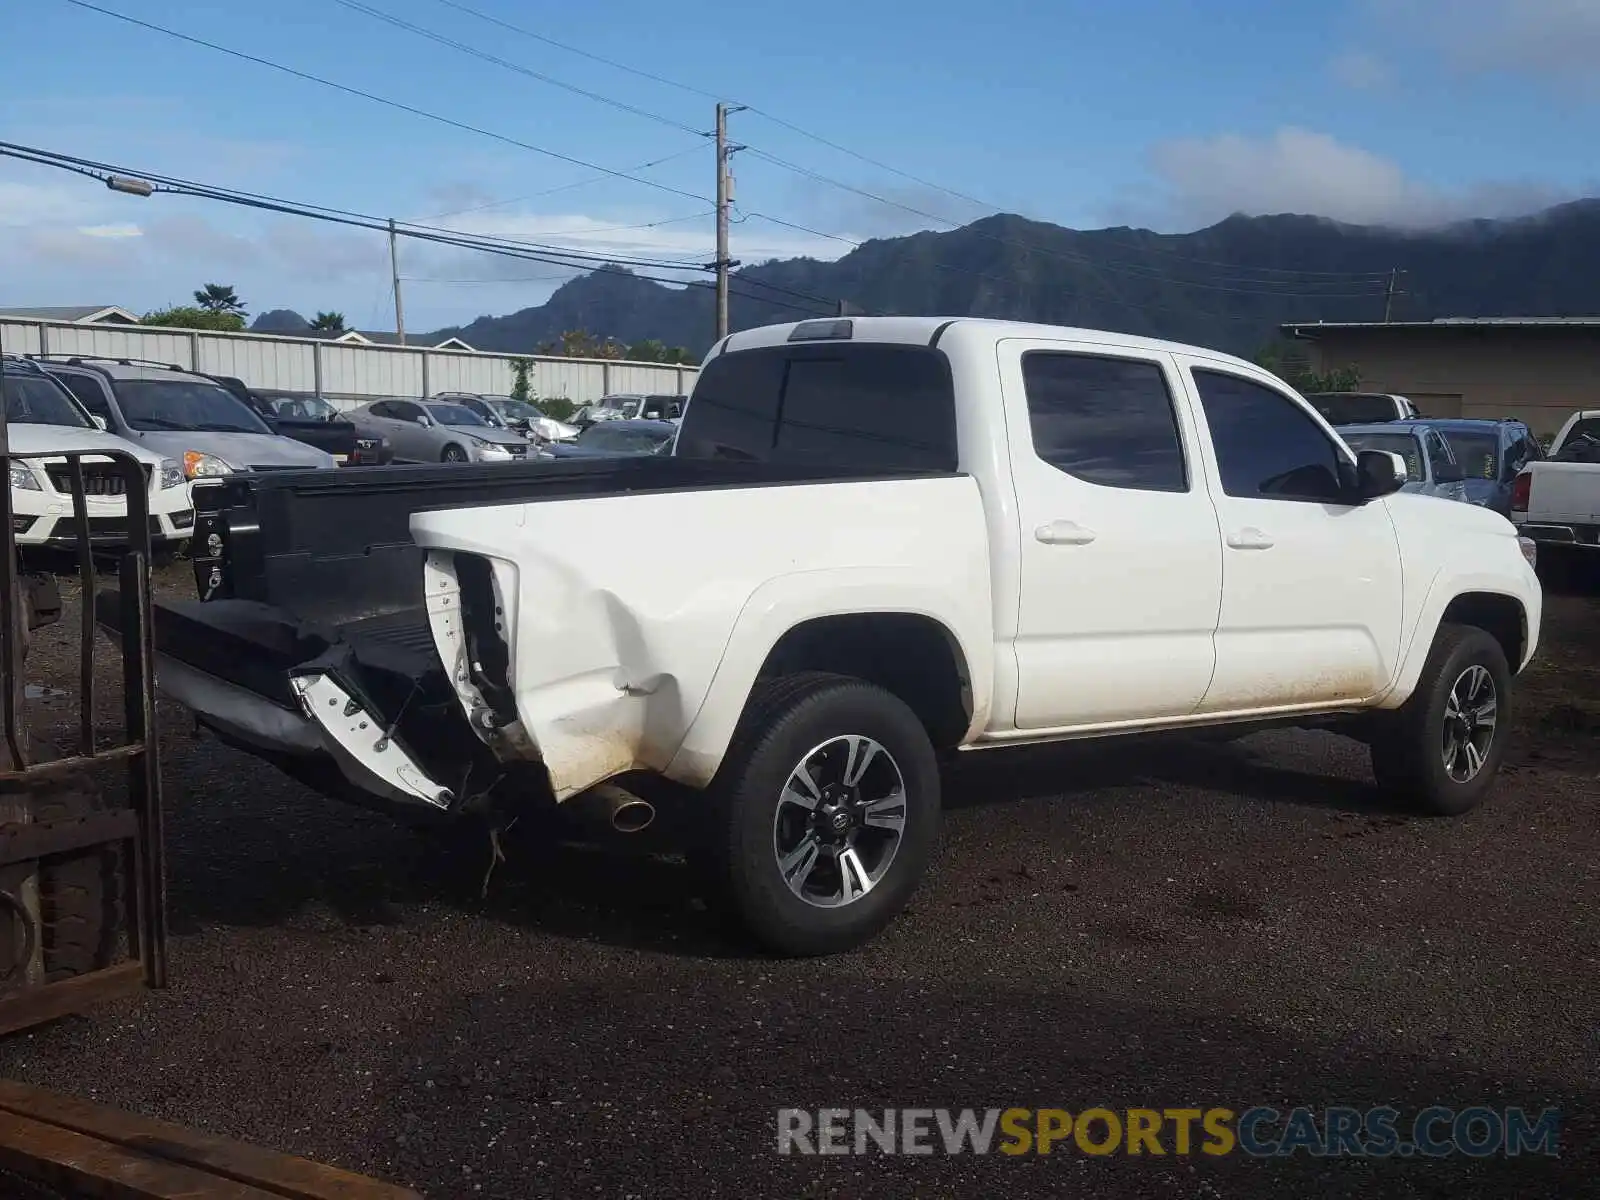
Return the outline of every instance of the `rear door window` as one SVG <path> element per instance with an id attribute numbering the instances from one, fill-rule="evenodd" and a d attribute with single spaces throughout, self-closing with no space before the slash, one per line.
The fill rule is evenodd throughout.
<path id="1" fill-rule="evenodd" d="M 1152 361 L 1048 351 L 1029 351 L 1023 355 L 1022 367 L 1035 455 L 1060 471 L 1101 486 L 1152 491 L 1184 492 L 1189 486 L 1182 444 L 1162 364 Z"/>

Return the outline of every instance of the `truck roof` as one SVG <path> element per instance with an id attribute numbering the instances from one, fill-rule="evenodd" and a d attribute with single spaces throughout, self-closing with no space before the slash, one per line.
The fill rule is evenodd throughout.
<path id="1" fill-rule="evenodd" d="M 952 338 L 967 337 L 993 341 L 1003 338 L 1031 338 L 1095 343 L 1113 348 L 1198 355 L 1263 374 L 1263 367 L 1213 349 L 1103 330 L 977 317 L 849 317 L 815 319 L 756 327 L 729 334 L 707 354 L 706 361 L 725 352 L 796 342 L 823 342 L 833 340 L 855 340 L 927 345 L 948 343 Z"/>

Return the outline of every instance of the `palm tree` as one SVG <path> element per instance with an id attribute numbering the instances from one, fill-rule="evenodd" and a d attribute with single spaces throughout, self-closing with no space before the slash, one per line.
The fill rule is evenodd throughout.
<path id="1" fill-rule="evenodd" d="M 232 313 L 242 316 L 246 315 L 246 311 L 233 286 L 209 283 L 201 289 L 194 292 L 194 298 L 197 305 L 204 310 L 217 313 Z"/>
<path id="2" fill-rule="evenodd" d="M 309 325 L 315 330 L 342 333 L 347 329 L 343 314 L 335 311 L 319 311 Z"/>

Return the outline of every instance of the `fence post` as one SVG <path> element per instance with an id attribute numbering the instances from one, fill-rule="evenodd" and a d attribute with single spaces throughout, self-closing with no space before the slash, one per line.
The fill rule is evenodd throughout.
<path id="1" fill-rule="evenodd" d="M 190 358 L 189 369 L 196 372 L 200 369 L 199 340 L 199 333 L 191 331 L 188 338 Z"/>
<path id="2" fill-rule="evenodd" d="M 318 340 L 312 342 L 314 389 L 316 395 L 324 396 L 323 382 L 322 342 Z"/>
<path id="3" fill-rule="evenodd" d="M 429 357 L 426 349 L 419 351 L 421 368 L 421 382 L 423 399 L 431 395 L 429 376 Z"/>
<path id="4" fill-rule="evenodd" d="M 48 326 L 42 322 L 38 325 L 39 341 L 39 350 L 42 357 L 48 355 L 49 351 Z"/>
<path id="5" fill-rule="evenodd" d="M 610 363 L 607 361 L 601 363 L 602 369 L 602 397 L 611 394 L 611 370 Z"/>

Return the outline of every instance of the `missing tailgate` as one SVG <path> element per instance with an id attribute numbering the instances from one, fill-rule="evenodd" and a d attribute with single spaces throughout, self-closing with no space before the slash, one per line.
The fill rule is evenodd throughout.
<path id="1" fill-rule="evenodd" d="M 462 623 L 469 677 L 487 705 L 495 727 L 502 728 L 517 720 L 515 701 L 509 678 L 510 654 L 504 635 L 504 613 L 495 588 L 492 569 L 487 559 L 474 554 L 456 553 L 454 560 L 460 592 Z"/>

